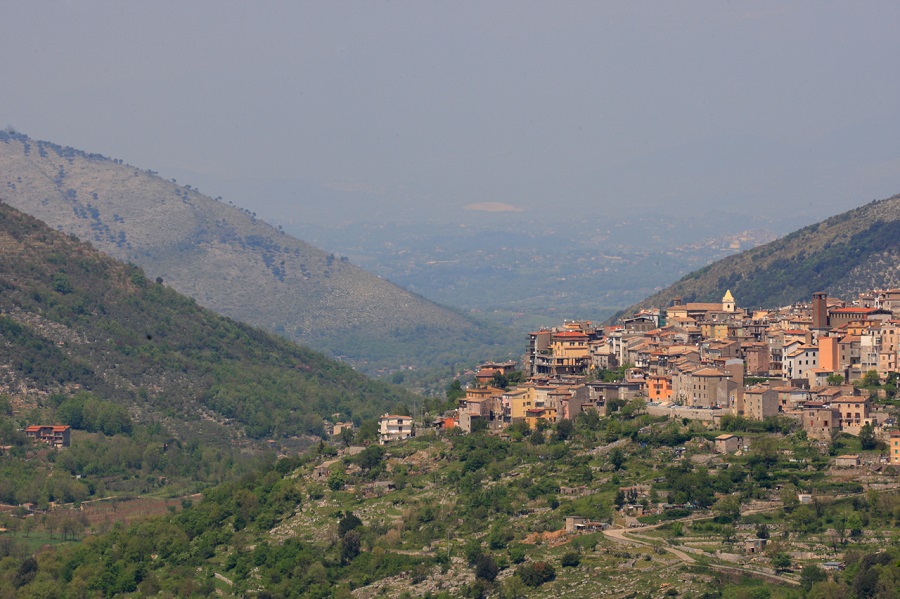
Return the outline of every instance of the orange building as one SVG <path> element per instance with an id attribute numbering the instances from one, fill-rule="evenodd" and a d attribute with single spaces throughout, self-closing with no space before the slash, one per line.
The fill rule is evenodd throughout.
<path id="1" fill-rule="evenodd" d="M 839 340 L 837 337 L 822 336 L 818 338 L 819 356 L 819 367 L 834 372 L 840 370 L 840 353 L 838 344 Z"/>
<path id="2" fill-rule="evenodd" d="M 663 375 L 650 375 L 647 385 L 647 395 L 649 400 L 655 402 L 666 401 L 671 400 L 673 394 L 672 383 L 672 377 Z"/>

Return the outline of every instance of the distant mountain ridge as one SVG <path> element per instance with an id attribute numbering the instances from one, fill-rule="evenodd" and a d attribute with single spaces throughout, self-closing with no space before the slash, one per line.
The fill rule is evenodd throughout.
<path id="1" fill-rule="evenodd" d="M 677 296 L 688 302 L 717 302 L 729 288 L 739 305 L 745 307 L 772 307 L 810 299 L 813 292 L 824 291 L 833 296 L 851 299 L 858 293 L 873 289 L 900 286 L 900 194 L 886 199 L 872 202 L 801 229 L 775 241 L 720 260 L 687 275 L 671 286 L 620 313 L 625 316 L 641 309 L 668 307 Z"/>
<path id="2" fill-rule="evenodd" d="M 370 373 L 380 368 L 443 366 L 463 359 L 474 360 L 502 352 L 511 338 L 509 332 L 489 328 L 460 313 L 438 305 L 364 271 L 344 260 L 292 237 L 257 219 L 252 213 L 209 198 L 188 185 L 182 186 L 113 159 L 29 138 L 21 133 L 0 132 L 0 191 L 9 204 L 48 223 L 53 228 L 79 237 L 115 258 L 142 266 L 151 278 L 161 277 L 165 283 L 219 312 L 348 359 Z"/>
<path id="3" fill-rule="evenodd" d="M 140 422 L 158 422 L 183 439 L 203 439 L 215 443 L 242 438 L 283 438 L 322 433 L 322 419 L 337 413 L 356 420 L 375 418 L 384 411 L 412 405 L 419 399 L 403 389 L 374 381 L 321 354 L 217 314 L 160 283 L 150 280 L 139 268 L 116 261 L 72 237 L 49 229 L 45 224 L 0 202 L 0 393 L 8 393 L 22 410 L 39 406 L 49 394 L 69 395 L 83 390 L 124 407 Z"/>

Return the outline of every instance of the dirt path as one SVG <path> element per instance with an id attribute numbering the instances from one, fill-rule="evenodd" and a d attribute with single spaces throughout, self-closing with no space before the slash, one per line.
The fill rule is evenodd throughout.
<path id="1" fill-rule="evenodd" d="M 625 529 L 607 529 L 602 532 L 606 537 L 618 542 L 635 544 L 654 548 L 658 546 L 645 540 L 642 540 L 633 536 L 627 536 L 629 531 Z M 667 546 L 662 546 L 662 548 L 676 556 L 683 562 L 691 564 L 696 563 L 695 559 L 683 551 Z"/>
<path id="2" fill-rule="evenodd" d="M 697 560 L 687 553 L 679 549 L 666 545 L 655 544 L 636 535 L 634 531 L 619 528 L 603 530 L 603 534 L 608 538 L 616 542 L 634 544 L 655 548 L 661 548 L 674 555 L 685 564 L 696 564 Z M 710 568 L 720 571 L 752 576 L 774 582 L 799 586 L 799 582 L 791 579 L 747 568 L 714 564 L 704 564 Z M 646 530 L 658 527 L 658 524 L 639 529 Z"/>

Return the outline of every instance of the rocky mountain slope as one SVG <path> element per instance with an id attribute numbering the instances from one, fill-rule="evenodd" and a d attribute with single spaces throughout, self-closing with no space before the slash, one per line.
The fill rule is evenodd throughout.
<path id="1" fill-rule="evenodd" d="M 43 223 L 0 202 L 0 392 L 10 395 L 17 413 L 43 405 L 49 396 L 66 397 L 85 390 L 100 400 L 124 406 L 137 422 L 160 422 L 178 437 L 215 442 L 236 438 L 285 438 L 322 432 L 322 418 L 337 413 L 360 421 L 418 400 L 405 390 L 369 379 L 323 355 L 212 312 L 161 283 L 152 281 L 139 268 L 118 262 L 74 238 L 52 230 Z"/>
<path id="2" fill-rule="evenodd" d="M 464 358 L 474 360 L 501 352 L 510 333 L 491 330 L 463 315 L 408 292 L 347 262 L 290 236 L 257 219 L 254 214 L 205 196 L 188 185 L 182 186 L 116 160 L 41 141 L 8 131 L 0 133 L 0 190 L 6 202 L 64 232 L 71 233 L 117 259 L 141 266 L 152 280 L 161 277 L 166 284 L 221 313 L 280 334 L 288 338 L 346 358 L 368 372 L 405 366 L 445 366 Z"/>
<path id="3" fill-rule="evenodd" d="M 718 301 L 729 288 L 740 306 L 749 307 L 785 305 L 797 301 L 808 300 L 813 292 L 826 291 L 831 295 L 850 299 L 860 292 L 873 289 L 900 286 L 900 194 L 887 199 L 873 202 L 794 232 L 780 239 L 716 262 L 689 274 L 673 285 L 622 312 L 627 315 L 644 308 L 669 306 L 676 296 L 687 302 Z"/>

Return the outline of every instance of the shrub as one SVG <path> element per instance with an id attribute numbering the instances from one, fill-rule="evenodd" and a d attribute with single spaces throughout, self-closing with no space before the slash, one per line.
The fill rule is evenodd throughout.
<path id="1" fill-rule="evenodd" d="M 555 570 L 551 564 L 542 561 L 524 564 L 517 568 L 516 573 L 526 586 L 533 587 L 537 587 L 547 582 L 554 580 L 556 576 Z"/>
<path id="2" fill-rule="evenodd" d="M 563 555 L 561 559 L 561 563 L 562 567 L 570 567 L 572 568 L 580 566 L 580 556 L 577 552 L 573 551 L 569 551 Z"/>
<path id="3" fill-rule="evenodd" d="M 481 554 L 475 559 L 475 574 L 476 578 L 485 580 L 489 582 L 493 582 L 499 572 L 499 568 L 493 558 L 489 555 Z"/>
<path id="4" fill-rule="evenodd" d="M 515 564 L 522 564 L 525 560 L 525 550 L 520 546 L 514 546 L 509 548 L 509 556 L 511 561 Z"/>

